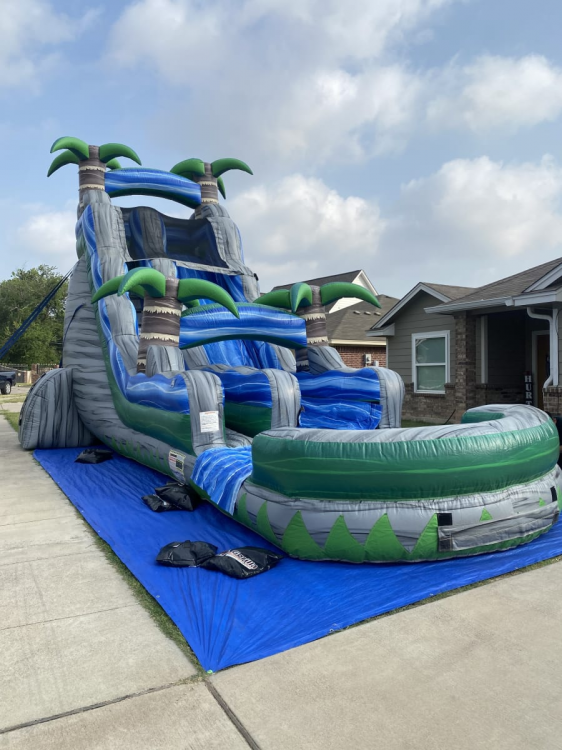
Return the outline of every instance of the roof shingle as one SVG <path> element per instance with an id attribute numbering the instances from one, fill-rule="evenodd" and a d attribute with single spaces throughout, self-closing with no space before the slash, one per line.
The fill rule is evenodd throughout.
<path id="1" fill-rule="evenodd" d="M 455 304 L 462 302 L 476 302 L 514 296 L 521 294 L 530 286 L 558 266 L 562 264 L 562 258 L 558 258 L 534 267 L 475 289 L 470 293 L 460 297 L 455 300 Z M 446 303 L 441 307 L 446 308 L 449 303 Z M 562 281 L 557 285 L 562 287 Z"/>
<path id="2" fill-rule="evenodd" d="M 367 331 L 399 301 L 398 299 L 380 293 L 377 297 L 381 306 L 380 310 L 369 303 L 362 301 L 326 315 L 326 321 L 329 340 L 363 341 L 370 344 L 378 343 L 373 337 L 367 336 Z"/>
<path id="3" fill-rule="evenodd" d="M 452 301 L 462 297 L 474 291 L 474 287 L 468 287 L 422 282 L 426 286 L 431 288 L 447 297 Z"/>

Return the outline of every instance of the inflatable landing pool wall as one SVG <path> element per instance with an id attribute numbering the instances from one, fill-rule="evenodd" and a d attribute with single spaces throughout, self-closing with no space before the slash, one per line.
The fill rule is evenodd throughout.
<path id="1" fill-rule="evenodd" d="M 121 169 L 116 157 L 138 158 L 130 148 L 115 143 L 93 148 L 76 138 L 63 138 L 54 143 L 53 150 L 67 149 L 54 160 L 50 173 L 68 162 L 79 165 L 80 199 L 76 231 L 78 260 L 70 281 L 66 312 L 62 368 L 44 375 L 31 390 L 22 409 L 19 437 L 24 449 L 78 447 L 101 441 L 123 455 L 194 486 L 203 497 L 292 556 L 308 560 L 383 562 L 434 560 L 506 549 L 535 539 L 557 522 L 562 502 L 558 434 L 547 414 L 529 405 L 491 405 L 469 410 L 459 425 L 401 429 L 400 418 L 404 389 L 398 374 L 384 368 L 349 369 L 323 335 L 324 301 L 351 291 L 297 286 L 284 296 L 272 291 L 261 300 L 255 274 L 244 264 L 239 231 L 216 196 L 225 189 L 221 174 L 230 168 L 250 169 L 239 161 L 225 158 L 209 164 L 190 158 L 168 172 L 141 168 Z M 190 220 L 168 217 L 151 208 L 122 209 L 112 204 L 111 196 L 137 194 L 165 197 L 196 209 Z M 292 350 L 300 352 L 298 369 Z"/>
<path id="2" fill-rule="evenodd" d="M 529 406 L 492 406 L 467 411 L 462 425 L 364 431 L 303 430 L 296 428 L 272 430 L 255 437 L 252 448 L 253 475 L 243 484 L 237 499 L 235 518 L 257 531 L 291 555 L 306 559 L 344 559 L 357 562 L 433 560 L 507 549 L 535 538 L 556 523 L 562 503 L 560 471 L 555 463 L 559 445 L 547 414 Z"/>

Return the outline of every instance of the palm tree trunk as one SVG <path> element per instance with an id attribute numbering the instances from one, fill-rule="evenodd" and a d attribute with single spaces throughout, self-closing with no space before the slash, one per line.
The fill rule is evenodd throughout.
<path id="1" fill-rule="evenodd" d="M 198 175 L 191 178 L 200 185 L 201 191 L 201 206 L 198 206 L 195 210 L 195 217 L 198 218 L 204 205 L 215 204 L 219 203 L 217 182 L 217 178 L 213 176 L 212 171 L 211 163 L 205 163 L 205 176 L 200 176 Z"/>
<path id="2" fill-rule="evenodd" d="M 299 309 L 299 314 L 305 321 L 307 341 L 307 349 L 298 349 L 296 352 L 296 359 L 297 371 L 308 371 L 309 367 L 308 362 L 308 347 L 320 347 L 329 345 L 326 321 L 326 311 L 324 306 L 321 301 L 319 286 L 311 286 L 312 294 L 312 305 Z"/>
<path id="3" fill-rule="evenodd" d="M 179 346 L 181 313 L 182 304 L 177 298 L 179 280 L 175 278 L 166 278 L 166 293 L 164 297 L 156 298 L 145 294 L 137 360 L 137 372 L 146 372 L 147 352 L 149 346 Z"/>
<path id="4" fill-rule="evenodd" d="M 79 195 L 80 203 L 82 203 L 82 197 L 84 192 L 88 190 L 105 190 L 105 174 L 107 167 L 99 158 L 99 147 L 90 145 L 89 148 L 89 159 L 81 160 L 79 166 Z"/>

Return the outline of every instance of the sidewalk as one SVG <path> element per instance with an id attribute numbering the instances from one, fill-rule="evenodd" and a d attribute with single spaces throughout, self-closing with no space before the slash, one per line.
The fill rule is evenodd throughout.
<path id="1" fill-rule="evenodd" d="M 16 434 L 6 420 L 0 416 L 0 466 L 2 470 L 2 491 L 0 495 L 0 749 L 49 748 L 89 748 L 129 750 L 169 750 L 170 746 L 203 749 L 245 748 L 249 747 L 201 678 L 200 672 L 152 621 L 149 615 L 136 601 L 129 588 L 93 543 L 92 535 L 68 500 L 30 455 L 20 449 Z"/>
<path id="2" fill-rule="evenodd" d="M 0 412 L 5 411 L 5 412 L 18 413 L 21 411 L 22 403 L 17 403 L 8 402 L 4 403 L 0 402 Z"/>
<path id="3" fill-rule="evenodd" d="M 562 746 L 562 625 L 562 564 L 556 563 L 370 622 L 268 659 L 226 670 L 210 677 L 202 674 L 160 631 L 98 549 L 84 523 L 44 471 L 17 444 L 16 434 L 0 415 L 0 464 L 4 476 L 0 501 L 0 750 L 75 750 L 168 750 L 172 748 L 196 750 L 355 750 L 431 750 L 442 747 L 469 750 L 559 750 Z"/>
<path id="4" fill-rule="evenodd" d="M 558 562 L 364 624 L 264 660 L 221 672 L 211 678 L 214 685 L 262 750 L 437 750 L 560 750 L 562 746 L 562 564 Z"/>

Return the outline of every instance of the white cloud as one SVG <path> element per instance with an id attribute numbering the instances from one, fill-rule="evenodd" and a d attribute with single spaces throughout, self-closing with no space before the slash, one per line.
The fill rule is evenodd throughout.
<path id="1" fill-rule="evenodd" d="M 544 56 L 530 55 L 518 59 L 484 55 L 465 67 L 451 66 L 432 77 L 431 85 L 434 93 L 427 106 L 427 120 L 434 126 L 467 128 L 478 133 L 494 129 L 511 131 L 556 119 L 562 111 L 562 69 L 552 64 Z"/>
<path id="2" fill-rule="evenodd" d="M 459 159 L 446 163 L 435 173 L 426 178 L 415 180 L 404 186 L 401 197 L 387 221 L 387 229 L 381 242 L 381 257 L 389 258 L 389 263 L 381 266 L 385 285 L 402 293 L 419 281 L 424 281 L 476 286 L 501 278 L 562 255 L 562 167 L 546 155 L 539 163 L 505 164 L 482 157 L 473 160 Z M 379 288 L 384 285 L 375 278 Z"/>
<path id="3" fill-rule="evenodd" d="M 267 291 L 275 284 L 363 267 L 367 262 L 373 262 L 384 226 L 377 204 L 357 197 L 343 197 L 320 180 L 295 174 L 267 187 L 262 184 L 239 195 L 229 204 L 229 211 L 240 228 L 244 246 L 246 263 L 259 274 L 261 290 Z"/>
<path id="4" fill-rule="evenodd" d="M 350 6 L 335 0 L 241 0 L 236 4 L 221 2 L 201 4 L 195 0 L 139 0 L 127 6 L 110 32 L 107 57 L 111 65 L 155 71 L 166 83 L 176 87 L 165 111 L 154 115 L 159 136 L 191 153 L 193 143 L 204 149 L 218 145 L 248 160 L 265 164 L 281 152 L 284 163 L 300 170 L 303 157 L 316 167 L 329 159 L 354 160 L 402 147 L 420 108 L 418 100 L 424 79 L 403 66 L 383 60 L 387 50 L 429 19 L 440 8 L 460 0 L 356 0 Z"/>
<path id="5" fill-rule="evenodd" d="M 302 81 L 291 90 L 285 117 L 276 119 L 276 124 L 265 133 L 269 147 L 279 146 L 286 157 L 295 159 L 305 157 L 310 164 L 318 165 L 335 158 L 339 161 L 350 159 L 355 161 L 386 151 L 402 148 L 415 116 L 422 91 L 419 78 L 397 65 L 374 67 L 360 74 L 352 75 L 340 69 L 318 71 Z"/>
<path id="6" fill-rule="evenodd" d="M 516 59 L 484 55 L 463 66 L 455 60 L 443 68 L 416 70 L 395 52 L 401 41 L 429 38 L 427 26 L 438 10 L 459 0 L 355 0 L 351 5 L 334 0 L 241 0 L 235 5 L 224 0 L 202 4 L 196 0 L 137 0 L 126 7 L 110 32 L 107 56 L 112 65 L 153 71 L 176 89 L 164 110 L 155 114 L 154 130 L 188 156 L 195 142 L 202 151 L 219 146 L 261 166 L 264 172 L 281 157 L 285 169 L 303 171 L 303 163 L 313 170 L 329 162 L 356 162 L 403 149 L 415 134 L 429 135 L 447 129 L 479 134 L 493 130 L 512 131 L 557 118 L 562 110 L 562 71 L 542 56 L 530 55 Z"/>
<path id="7" fill-rule="evenodd" d="M 462 0 L 356 0 L 347 4 L 334 0 L 240 0 L 235 4 L 224 0 L 213 3 L 202 3 L 197 0 L 137 0 L 127 6 L 113 27 L 109 43 L 109 57 L 124 65 L 151 64 L 172 83 L 186 83 L 195 74 L 217 68 L 227 75 L 229 71 L 218 68 L 217 60 L 232 55 L 238 59 L 267 51 L 262 45 L 265 39 L 268 54 L 261 59 L 255 55 L 254 64 L 290 64 L 292 58 L 308 66 L 312 60 L 324 64 L 330 60 L 364 60 L 379 57 L 392 42 L 401 40 L 403 35 L 425 21 L 438 9 Z"/>
<path id="8" fill-rule="evenodd" d="M 134 67 L 138 64 L 151 66 L 171 84 L 184 84 L 193 80 L 193 76 L 217 69 L 224 43 L 228 40 L 223 38 L 228 28 L 227 20 L 233 24 L 236 33 L 236 15 L 232 6 L 218 9 L 211 3 L 202 4 L 192 0 L 142 0 L 129 4 L 112 28 L 109 37 L 109 58 L 111 62 L 127 67 Z"/>
<path id="9" fill-rule="evenodd" d="M 1 7 L 0 40 L 0 87 L 14 87 L 25 86 L 32 89 L 37 89 L 40 76 L 57 62 L 57 46 L 63 43 L 72 41 L 83 32 L 97 15 L 97 11 L 89 10 L 79 19 L 75 20 L 62 13 L 56 12 L 49 2 L 42 0 L 3 0 Z M 45 51 L 49 47 L 53 51 Z"/>
<path id="10" fill-rule="evenodd" d="M 241 230 L 247 264 L 258 273 L 262 290 L 266 291 L 276 284 L 359 268 L 364 268 L 380 292 L 400 296 L 420 281 L 468 286 L 479 286 L 562 255 L 562 167 L 548 156 L 535 163 L 505 164 L 483 157 L 471 160 L 458 159 L 446 163 L 435 173 L 407 184 L 395 205 L 382 214 L 376 202 L 356 197 L 344 197 L 320 180 L 295 174 L 270 186 L 260 185 L 239 195 L 229 203 L 229 211 Z"/>
<path id="11" fill-rule="evenodd" d="M 18 262 L 20 266 L 25 263 L 29 268 L 42 263 L 55 266 L 65 273 L 77 261 L 75 239 L 76 210 L 69 210 L 51 211 L 37 208 L 17 231 L 15 240 L 17 245 Z"/>

